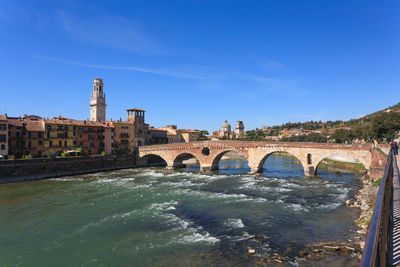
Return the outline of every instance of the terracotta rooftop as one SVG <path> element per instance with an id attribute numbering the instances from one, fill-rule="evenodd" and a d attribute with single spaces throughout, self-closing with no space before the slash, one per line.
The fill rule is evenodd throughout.
<path id="1" fill-rule="evenodd" d="M 48 124 L 55 124 L 72 125 L 77 125 L 77 120 L 69 119 L 64 117 L 58 116 L 60 117 L 55 117 L 52 119 L 45 119 L 45 123 Z"/>
<path id="2" fill-rule="evenodd" d="M 7 120 L 7 119 L 6 115 L 0 115 L 0 120 Z"/>
<path id="3" fill-rule="evenodd" d="M 27 131 L 44 131 L 44 125 L 43 120 L 35 120 L 25 119 L 24 121 L 25 127 Z"/>
<path id="4" fill-rule="evenodd" d="M 10 125 L 18 127 L 22 127 L 22 120 L 21 118 L 11 117 L 7 117 L 7 120 L 9 124 Z"/>

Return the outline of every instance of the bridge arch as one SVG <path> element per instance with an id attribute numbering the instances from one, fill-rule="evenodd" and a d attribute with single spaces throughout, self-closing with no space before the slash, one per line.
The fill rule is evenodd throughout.
<path id="1" fill-rule="evenodd" d="M 243 156 L 244 159 L 248 161 L 248 157 L 239 151 L 233 150 L 225 150 L 219 153 L 212 159 L 211 170 L 217 170 L 219 169 L 219 165 L 221 160 L 224 155 L 230 152 L 236 153 L 242 156 Z"/>
<path id="2" fill-rule="evenodd" d="M 257 164 L 256 162 L 256 168 L 252 171 L 255 172 L 259 173 L 263 172 L 263 167 L 266 161 L 271 155 L 276 154 L 280 154 L 278 153 L 285 154 L 289 155 L 293 157 L 294 157 L 297 162 L 300 163 L 301 168 L 302 166 L 303 173 L 305 172 L 306 162 L 302 161 L 302 159 L 300 156 L 290 152 L 282 150 L 276 150 L 271 152 L 270 152 L 265 155 L 261 158 Z M 310 159 L 312 159 L 312 155 L 310 154 L 307 155 L 307 160 Z"/>
<path id="3" fill-rule="evenodd" d="M 159 155 L 155 153 L 150 153 L 152 154 L 147 154 L 143 156 L 138 159 L 139 162 L 138 163 L 143 166 L 168 166 L 168 161 L 160 155 Z"/>
<path id="4" fill-rule="evenodd" d="M 368 163 L 364 161 L 364 160 L 357 157 L 357 156 L 339 153 L 335 153 L 327 155 L 317 161 L 315 165 L 315 171 L 314 175 L 317 175 L 319 171 L 320 167 L 324 161 L 328 161 L 331 160 L 332 156 L 334 161 L 336 159 L 333 157 L 341 157 L 344 159 L 342 160 L 338 160 L 336 161 L 348 162 L 353 163 L 359 165 L 359 167 L 356 167 L 355 165 L 355 169 L 359 168 L 359 169 L 363 168 L 365 171 L 366 172 L 368 171 L 369 167 Z"/>
<path id="5" fill-rule="evenodd" d="M 183 168 L 187 167 L 187 164 L 183 163 L 183 161 L 191 159 L 195 159 L 198 163 L 200 166 L 200 162 L 198 158 L 194 153 L 187 152 L 183 152 L 183 153 L 178 154 L 173 161 L 173 168 Z"/>

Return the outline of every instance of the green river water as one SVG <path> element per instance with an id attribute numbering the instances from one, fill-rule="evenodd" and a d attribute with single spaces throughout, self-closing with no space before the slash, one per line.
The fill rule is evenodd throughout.
<path id="1" fill-rule="evenodd" d="M 285 257 L 285 266 L 316 266 L 321 265 L 342 266 L 357 263 L 354 255 L 339 255 L 318 261 L 308 262 L 299 258 L 297 253 L 308 244 L 325 241 L 344 241 L 353 237 L 349 230 L 356 230 L 353 222 L 359 215 L 358 209 L 345 208 L 344 201 L 353 197 L 360 186 L 361 175 L 348 173 L 342 174 L 319 171 L 319 178 L 304 178 L 301 165 L 290 164 L 290 159 L 272 156 L 265 162 L 263 176 L 248 175 L 246 162 L 234 161 L 220 162 L 221 171 L 208 174 L 196 173 L 197 167 L 179 171 L 169 171 L 162 168 L 149 168 L 131 169 L 37 181 L 0 185 L 0 266 L 256 266 L 260 259 L 277 253 Z M 251 247 L 257 252 L 251 255 L 247 252 Z"/>

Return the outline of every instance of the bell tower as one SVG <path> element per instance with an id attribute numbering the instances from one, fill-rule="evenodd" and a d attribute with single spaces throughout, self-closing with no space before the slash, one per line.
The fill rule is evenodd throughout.
<path id="1" fill-rule="evenodd" d="M 90 107 L 90 120 L 93 121 L 105 121 L 106 119 L 106 100 L 105 95 L 103 91 L 103 79 L 97 78 L 95 78 L 93 84 L 93 90 L 91 94 Z"/>

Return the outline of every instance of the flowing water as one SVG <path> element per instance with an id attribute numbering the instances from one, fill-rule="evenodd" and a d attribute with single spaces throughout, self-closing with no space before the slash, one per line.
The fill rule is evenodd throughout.
<path id="1" fill-rule="evenodd" d="M 304 178 L 301 165 L 291 164 L 290 159 L 272 155 L 265 163 L 263 176 L 246 175 L 248 169 L 245 162 L 221 161 L 222 170 L 209 174 L 192 173 L 196 168 L 179 171 L 168 171 L 161 168 L 131 169 L 38 181 L 0 185 L 0 266 L 211 266 L 252 266 L 262 257 L 278 253 L 286 258 L 286 265 L 320 265 L 317 263 L 308 263 L 298 259 L 298 253 L 305 245 L 322 241 L 342 241 L 350 238 L 349 229 L 355 229 L 352 222 L 357 218 L 358 210 L 345 207 L 344 201 L 353 197 L 360 185 L 360 175 L 319 172 L 320 178 Z M 342 256 L 333 265 L 351 264 L 354 255 Z M 256 249 L 256 255 L 248 254 L 248 248 Z"/>

